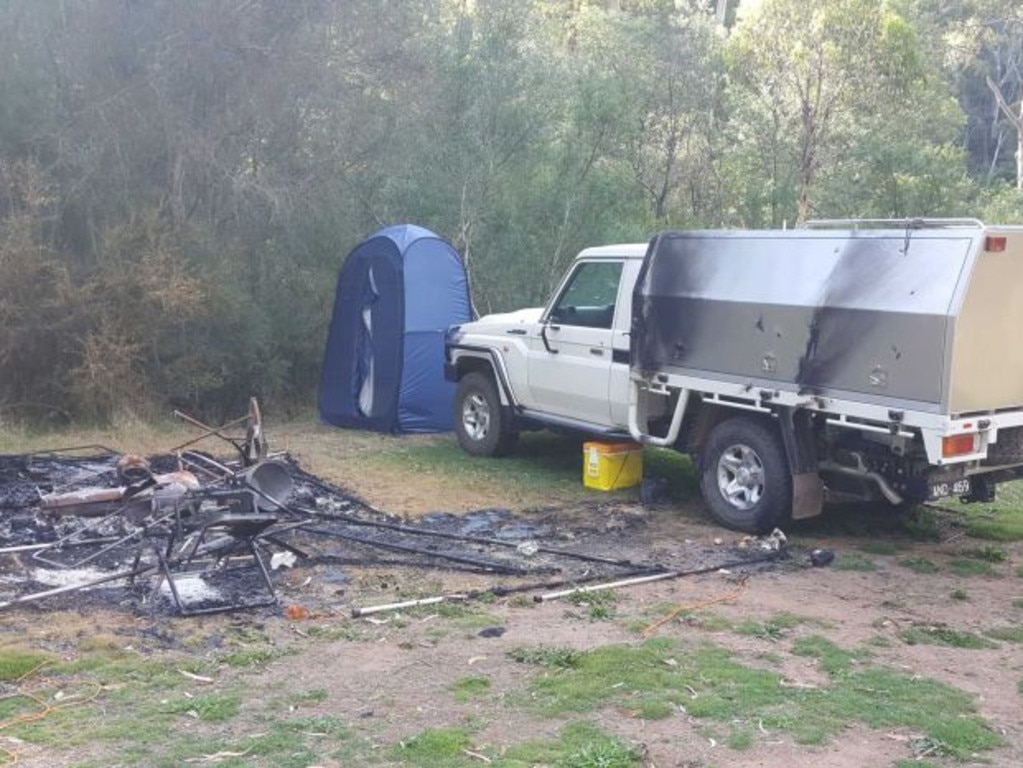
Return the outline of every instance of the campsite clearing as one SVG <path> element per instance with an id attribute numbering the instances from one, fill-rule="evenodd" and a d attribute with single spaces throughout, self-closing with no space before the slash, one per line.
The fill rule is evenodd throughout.
<path id="1" fill-rule="evenodd" d="M 0 633 L 0 766 L 188 765 L 249 766 L 732 766 L 1016 766 L 1023 760 L 1021 619 L 1023 615 L 1023 546 L 1019 542 L 1019 506 L 963 514 L 930 510 L 899 523 L 867 510 L 847 511 L 787 531 L 793 557 L 770 568 L 695 576 L 537 603 L 532 593 L 446 602 L 353 619 L 350 608 L 478 590 L 495 579 L 452 569 L 412 568 L 397 562 L 338 562 L 276 572 L 282 609 L 189 619 L 132 613 L 87 602 L 55 611 L 42 604 L 4 613 Z M 298 423 L 268 428 L 274 449 L 287 448 L 308 470 L 342 485 L 377 509 L 412 519 L 431 514 L 503 509 L 517 520 L 553 526 L 552 544 L 683 566 L 697 553 L 727 551 L 742 538 L 711 524 L 697 499 L 690 470 L 675 457 L 647 456 L 647 474 L 671 474 L 671 500 L 644 508 L 634 490 L 603 494 L 582 488 L 579 443 L 546 435 L 531 436 L 510 460 L 472 459 L 461 454 L 450 436 L 392 438 Z M 148 445 L 131 444 L 129 435 L 105 435 L 104 443 L 146 452 L 176 441 L 154 432 Z M 831 567 L 811 567 L 808 554 L 818 548 L 837 554 Z M 0 452 L 26 449 L 24 440 Z"/>

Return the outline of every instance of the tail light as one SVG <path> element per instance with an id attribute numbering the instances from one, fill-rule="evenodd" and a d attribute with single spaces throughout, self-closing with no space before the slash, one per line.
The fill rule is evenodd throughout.
<path id="1" fill-rule="evenodd" d="M 985 239 L 984 248 L 985 252 L 1000 253 L 1005 251 L 1007 243 L 1007 238 L 1004 236 L 987 236 Z"/>
<path id="2" fill-rule="evenodd" d="M 976 453 L 977 433 L 966 433 L 943 437 L 942 443 L 942 454 L 943 458 L 952 458 Z"/>

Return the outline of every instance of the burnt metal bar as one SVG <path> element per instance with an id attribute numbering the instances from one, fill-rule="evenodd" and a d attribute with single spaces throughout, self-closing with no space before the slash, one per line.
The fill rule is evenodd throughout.
<path id="1" fill-rule="evenodd" d="M 445 532 L 381 521 L 370 521 L 342 513 L 323 513 L 301 506 L 292 506 L 294 510 L 328 520 L 337 520 L 348 524 L 392 530 L 399 532 L 451 540 L 516 549 L 523 543 L 491 538 Z M 629 560 L 607 558 L 550 547 L 538 546 L 536 552 L 620 567 L 633 567 L 637 564 Z"/>
<path id="2" fill-rule="evenodd" d="M 62 594 L 83 590 L 116 580 L 125 579 L 133 579 L 148 572 L 155 570 L 155 566 L 147 566 L 126 571 L 120 571 L 86 583 L 73 585 L 68 585 L 17 597 L 7 601 L 0 602 L 0 609 L 8 608 L 13 605 L 30 602 Z"/>
<path id="3" fill-rule="evenodd" d="M 538 572 L 556 572 L 556 569 L 527 569 L 475 558 L 471 558 L 389 542 L 384 542 L 341 532 L 309 527 L 303 527 L 298 530 L 310 533 L 351 541 L 373 547 L 443 559 L 462 564 L 470 565 L 482 569 L 508 575 L 525 575 Z"/>
<path id="4" fill-rule="evenodd" d="M 534 602 L 544 602 L 575 594 L 580 594 L 626 586 L 638 585 L 655 581 L 699 575 L 727 569 L 764 563 L 777 559 L 779 555 L 775 552 L 768 556 L 748 560 L 734 561 L 693 569 L 669 571 L 621 579 L 611 582 L 584 586 L 535 596 Z"/>

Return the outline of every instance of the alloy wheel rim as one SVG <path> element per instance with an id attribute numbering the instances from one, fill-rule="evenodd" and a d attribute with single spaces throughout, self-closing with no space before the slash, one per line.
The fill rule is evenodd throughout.
<path id="1" fill-rule="evenodd" d="M 765 486 L 763 462 L 757 453 L 747 445 L 735 444 L 723 451 L 717 463 L 717 484 L 722 497 L 729 505 L 740 511 L 749 511 L 759 502 L 763 495 Z"/>

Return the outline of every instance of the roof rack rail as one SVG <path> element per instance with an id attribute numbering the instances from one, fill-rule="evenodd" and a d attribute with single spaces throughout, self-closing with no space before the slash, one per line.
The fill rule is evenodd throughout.
<path id="1" fill-rule="evenodd" d="M 987 225 L 975 218 L 906 218 L 904 219 L 832 219 L 810 220 L 804 226 L 808 229 L 829 229 L 833 228 L 856 229 L 868 228 L 911 229 L 956 228 L 983 228 Z"/>

